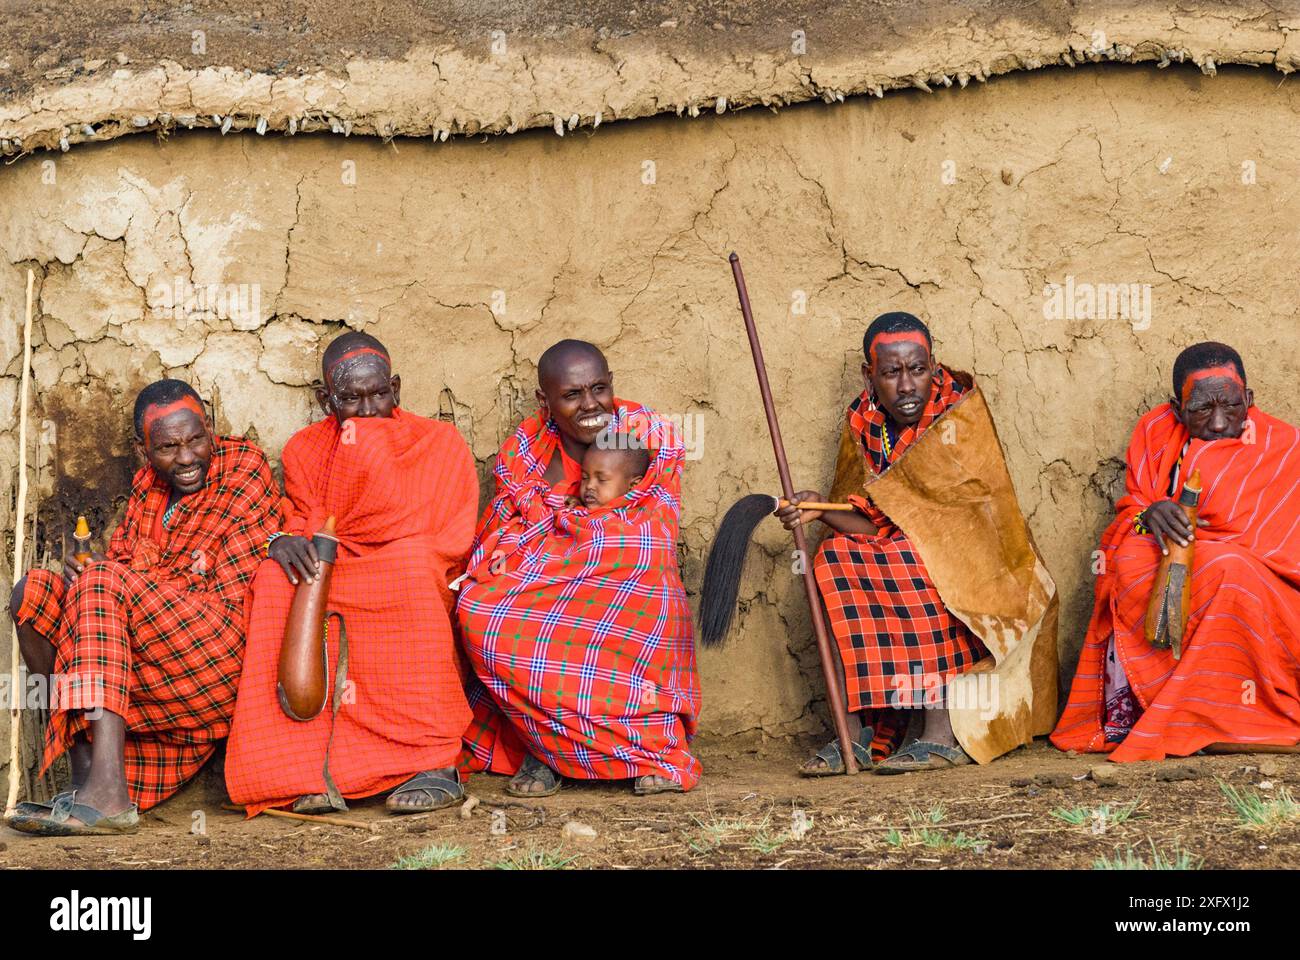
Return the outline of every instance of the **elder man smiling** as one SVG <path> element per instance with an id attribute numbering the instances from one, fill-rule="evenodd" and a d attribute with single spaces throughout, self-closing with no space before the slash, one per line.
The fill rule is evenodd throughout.
<path id="1" fill-rule="evenodd" d="M 68 557 L 61 573 L 33 569 L 15 588 L 9 604 L 29 672 L 58 678 L 64 701 L 52 705 L 43 761 L 46 768 L 65 751 L 71 753 L 72 785 L 49 804 L 21 803 L 9 825 L 25 832 L 44 835 L 132 833 L 138 826 L 138 812 L 164 800 L 198 771 L 226 735 L 234 708 L 244 644 L 244 600 L 267 537 L 279 527 L 280 495 L 263 452 L 242 438 L 215 435 L 197 393 L 183 381 L 168 379 L 149 384 L 138 395 L 133 412 L 137 451 L 146 464 L 133 477 L 125 518 L 112 535 L 106 554 L 95 553 L 84 563 Z"/>

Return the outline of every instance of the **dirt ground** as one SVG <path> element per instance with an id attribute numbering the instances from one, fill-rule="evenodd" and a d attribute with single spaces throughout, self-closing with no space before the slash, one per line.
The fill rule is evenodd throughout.
<path id="1" fill-rule="evenodd" d="M 781 741 L 758 753 L 730 753 L 723 741 L 701 749 L 706 775 L 698 788 L 687 795 L 636 798 L 627 783 L 569 784 L 557 796 L 528 804 L 504 795 L 505 777 L 473 777 L 468 792 L 480 801 L 467 818 L 454 809 L 416 817 L 390 818 L 377 800 L 359 803 L 343 816 L 360 827 L 326 826 L 264 816 L 249 821 L 225 809 L 219 774 L 211 769 L 169 802 L 143 816 L 140 833 L 125 838 L 37 839 L 0 827 L 0 868 L 390 868 L 405 858 L 457 868 L 955 868 L 1091 868 L 1097 859 L 1134 854 L 1150 864 L 1156 854 L 1172 860 L 1185 853 L 1193 866 L 1236 869 L 1294 867 L 1300 860 L 1300 819 L 1274 831 L 1243 827 L 1220 784 L 1271 799 L 1300 786 L 1300 756 L 1215 756 L 1123 766 L 1062 754 L 1042 742 L 990 764 L 930 774 L 800 779 L 793 767 L 807 753 L 804 745 Z M 594 839 L 566 835 L 566 824 L 576 821 L 595 830 Z M 1074 826 L 1052 812 L 1085 810 L 1085 822 Z M 1100 764 L 1116 782 L 1102 785 L 1088 775 Z M 1114 813 L 1135 804 L 1132 814 L 1119 824 Z M 1092 812 L 1105 805 L 1112 812 L 1104 822 Z"/>

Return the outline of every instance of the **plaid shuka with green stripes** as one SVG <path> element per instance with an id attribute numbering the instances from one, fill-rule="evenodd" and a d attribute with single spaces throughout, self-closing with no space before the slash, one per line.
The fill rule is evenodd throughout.
<path id="1" fill-rule="evenodd" d="M 641 406 L 616 399 L 612 432 L 631 431 L 646 442 L 653 460 L 643 480 L 623 498 L 594 511 L 563 506 L 566 490 L 550 488 L 543 475 L 560 441 L 557 427 L 542 413 L 524 422 L 503 446 L 496 461 L 497 493 L 481 521 L 457 609 L 464 644 L 476 678 L 469 693 L 475 719 L 467 732 L 463 768 L 513 774 L 527 751 L 564 776 L 579 779 L 618 779 L 656 773 L 689 788 L 697 784 L 702 767 L 689 750 L 700 705 L 691 616 L 678 569 L 676 552 L 684 449 L 674 425 Z"/>

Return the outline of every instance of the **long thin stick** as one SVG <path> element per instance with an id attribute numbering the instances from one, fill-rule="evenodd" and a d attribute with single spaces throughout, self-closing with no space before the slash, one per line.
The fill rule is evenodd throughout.
<path id="1" fill-rule="evenodd" d="M 801 523 L 795 526 L 793 532 L 796 547 L 803 559 L 803 579 L 827 690 L 827 695 L 845 766 L 845 774 L 852 775 L 858 771 L 852 747 L 853 741 L 849 734 L 839 671 L 833 658 L 817 586 L 808 553 L 804 529 Z M 784 497 L 788 501 L 794 501 L 794 491 L 758 336 L 738 255 L 733 251 L 729 258 L 753 358 Z"/>
<path id="2" fill-rule="evenodd" d="M 369 822 L 365 822 L 324 815 L 311 815 L 273 809 L 267 809 L 258 814 L 317 824 L 338 826 L 373 831 L 376 824 Z M 244 807 L 233 804 L 222 804 L 223 809 L 239 812 L 244 812 Z"/>
<path id="3" fill-rule="evenodd" d="M 27 278 L 19 436 L 19 457 L 13 577 L 15 587 L 22 574 L 22 564 L 25 534 L 27 482 L 27 430 L 33 308 L 34 272 L 29 268 Z M 20 780 L 21 705 L 22 701 L 20 681 L 21 664 L 16 622 L 11 627 L 11 641 L 10 718 L 11 724 L 8 792 L 5 810 L 6 817 L 13 813 L 16 807 Z"/>

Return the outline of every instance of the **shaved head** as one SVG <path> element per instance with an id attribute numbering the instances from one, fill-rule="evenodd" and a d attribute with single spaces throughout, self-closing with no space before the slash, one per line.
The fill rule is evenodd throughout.
<path id="1" fill-rule="evenodd" d="M 191 386 L 180 380 L 164 379 L 150 384 L 140 391 L 135 403 L 134 418 L 137 451 L 153 468 L 159 476 L 165 478 L 177 496 L 186 496 L 199 491 L 204 487 L 215 450 L 215 443 L 202 402 Z"/>
<path id="2" fill-rule="evenodd" d="M 1228 345 L 1216 342 L 1202 342 L 1187 348 L 1178 355 L 1173 368 L 1173 384 L 1175 392 L 1171 404 L 1177 417 L 1187 428 L 1191 437 L 1207 441 L 1241 437 L 1250 408 L 1253 404 L 1253 392 L 1247 385 L 1243 361 L 1238 352 Z"/>
<path id="3" fill-rule="evenodd" d="M 588 342 L 574 339 L 564 339 L 554 344 L 543 353 L 538 362 L 538 385 L 544 390 L 572 367 L 586 361 L 597 362 L 603 371 L 608 372 L 609 368 L 605 356 L 595 345 Z"/>
<path id="4" fill-rule="evenodd" d="M 348 332 L 337 337 L 327 346 L 322 359 L 323 378 L 327 384 L 333 382 L 343 370 L 336 370 L 342 363 L 344 371 L 355 361 L 366 361 L 377 364 L 382 363 L 386 369 L 391 369 L 391 359 L 388 350 L 377 338 L 362 332 Z"/>
<path id="5" fill-rule="evenodd" d="M 614 413 L 613 375 L 602 352 L 593 343 L 565 338 L 544 351 L 538 362 L 538 388 L 536 395 L 539 405 L 547 411 L 550 419 L 572 447 L 569 454 L 577 460 L 609 423 Z"/>
<path id="6" fill-rule="evenodd" d="M 334 339 L 327 347 L 322 358 L 323 386 L 315 390 L 318 402 L 327 415 L 335 417 L 340 424 L 355 417 L 391 417 L 399 402 L 400 378 L 393 375 L 389 350 L 376 338 L 363 332 L 347 332 Z"/>

